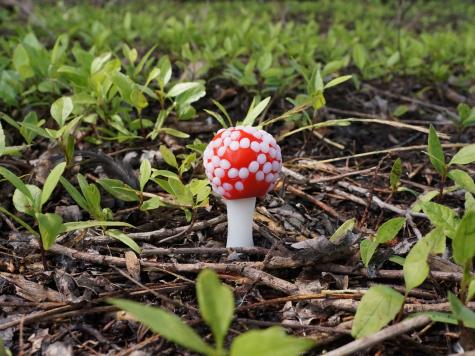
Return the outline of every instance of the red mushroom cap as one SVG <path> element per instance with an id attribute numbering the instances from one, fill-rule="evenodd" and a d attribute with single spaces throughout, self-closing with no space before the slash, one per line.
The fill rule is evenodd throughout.
<path id="1" fill-rule="evenodd" d="M 257 197 L 262 197 L 274 187 L 275 182 L 278 178 L 282 167 L 281 149 L 272 136 L 263 130 L 252 127 L 237 126 L 219 130 L 207 147 L 204 152 L 204 164 L 207 176 L 210 181 L 215 192 L 229 200 Z"/>

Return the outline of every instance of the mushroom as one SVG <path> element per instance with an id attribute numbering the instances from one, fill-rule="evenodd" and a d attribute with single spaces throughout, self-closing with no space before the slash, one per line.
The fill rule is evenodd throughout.
<path id="1" fill-rule="evenodd" d="M 261 129 L 248 126 L 238 126 L 219 130 L 207 147 L 204 152 L 204 164 L 207 176 L 212 186 L 214 192 L 223 197 L 227 207 L 228 226 L 227 247 L 253 247 L 252 230 L 253 214 L 256 202 L 256 197 L 261 197 L 274 188 L 275 183 L 279 176 L 282 166 L 281 150 L 275 139 L 268 133 Z"/>

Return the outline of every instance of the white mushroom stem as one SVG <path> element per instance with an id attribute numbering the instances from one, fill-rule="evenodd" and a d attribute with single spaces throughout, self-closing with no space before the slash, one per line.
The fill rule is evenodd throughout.
<path id="1" fill-rule="evenodd" d="M 257 198 L 254 197 L 250 198 L 231 200 L 226 200 L 228 225 L 227 248 L 238 247 L 254 247 L 252 232 L 253 222 L 253 215 Z"/>

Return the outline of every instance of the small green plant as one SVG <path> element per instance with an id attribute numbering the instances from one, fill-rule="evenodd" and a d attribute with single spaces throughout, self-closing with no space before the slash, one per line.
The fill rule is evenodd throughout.
<path id="1" fill-rule="evenodd" d="M 3 339 L 0 338 L 0 356 L 12 356 L 12 355 L 11 351 L 4 346 L 4 343 Z"/>
<path id="2" fill-rule="evenodd" d="M 193 210 L 207 205 L 209 196 L 211 191 L 207 179 L 192 178 L 187 184 L 183 183 L 183 174 L 187 172 L 197 160 L 197 153 L 202 151 L 202 145 L 197 143 L 189 146 L 198 152 L 193 152 L 186 154 L 180 155 L 180 162 L 170 149 L 163 145 L 160 147 L 160 151 L 166 164 L 172 167 L 176 172 L 168 170 L 152 168 L 150 162 L 146 160 L 142 161 L 140 168 L 139 181 L 139 189 L 135 189 L 122 181 L 117 179 L 103 178 L 96 182 L 106 191 L 117 199 L 127 202 L 137 202 L 142 211 L 152 210 L 162 207 L 182 208 L 188 221 L 191 220 Z M 145 185 L 150 181 L 152 181 L 159 185 L 164 191 L 170 195 L 171 199 L 160 195 L 144 192 Z"/>
<path id="3" fill-rule="evenodd" d="M 364 239 L 360 244 L 360 250 L 361 258 L 365 266 L 367 267 L 378 246 L 394 239 L 399 232 L 405 224 L 406 219 L 402 217 L 397 217 L 389 220 L 382 224 L 378 229 L 373 239 Z"/>
<path id="4" fill-rule="evenodd" d="M 58 236 L 63 233 L 85 228 L 97 226 L 132 226 L 126 223 L 107 221 L 94 221 L 72 222 L 63 223 L 62 217 L 56 213 L 46 213 L 42 211 L 45 204 L 50 198 L 59 182 L 62 175 L 66 167 L 66 163 L 64 162 L 54 167 L 46 179 L 42 189 L 35 185 L 23 183 L 21 179 L 4 167 L 0 167 L 0 175 L 16 188 L 13 195 L 13 204 L 17 211 L 33 218 L 38 226 L 39 232 L 34 229 L 27 222 L 11 213 L 2 206 L 0 210 L 12 218 L 36 237 L 39 237 L 39 242 L 42 254 L 54 244 Z M 136 251 L 140 251 L 140 249 L 132 240 Z M 43 260 L 46 269 L 46 263 L 44 258 Z"/>
<path id="5" fill-rule="evenodd" d="M 453 209 L 430 201 L 421 203 L 423 211 L 428 217 L 434 228 L 413 246 L 403 262 L 403 270 L 406 289 L 404 296 L 390 287 L 380 285 L 371 287 L 362 299 L 353 322 L 352 335 L 357 338 L 367 336 L 379 330 L 396 317 L 402 307 L 409 292 L 423 283 L 429 275 L 430 271 L 428 260 L 429 256 L 443 253 L 446 249 L 446 239 L 448 238 L 452 241 L 453 261 L 463 269 L 463 277 L 460 285 L 459 298 L 449 291 L 448 296 L 452 313 L 425 313 L 435 321 L 439 321 L 454 324 L 460 323 L 467 328 L 475 328 L 475 313 L 464 305 L 475 297 L 475 276 L 472 271 L 475 254 L 475 199 L 468 191 L 465 196 L 465 212 L 461 220 Z M 365 248 L 361 247 L 362 257 Z M 371 252 L 373 247 L 365 249 Z"/>
<path id="6" fill-rule="evenodd" d="M 217 275 L 214 271 L 207 269 L 199 273 L 196 285 L 196 291 L 200 313 L 205 322 L 211 329 L 214 339 L 214 345 L 211 345 L 202 339 L 195 331 L 176 315 L 163 309 L 144 305 L 133 301 L 121 299 L 109 299 L 110 303 L 127 312 L 154 332 L 158 333 L 171 342 L 197 353 L 212 356 L 220 356 L 224 355 L 239 356 L 252 355 L 256 356 L 279 355 L 286 356 L 299 355 L 307 351 L 314 346 L 314 341 L 287 335 L 282 327 L 273 327 L 263 330 L 253 330 L 242 333 L 233 340 L 229 350 L 225 348 L 226 337 L 234 315 L 235 304 L 231 288 L 221 283 Z"/>
<path id="7" fill-rule="evenodd" d="M 103 209 L 101 206 L 101 197 L 100 192 L 96 185 L 92 183 L 87 183 L 86 178 L 81 174 L 77 174 L 77 180 L 81 191 L 77 190 L 68 180 L 63 177 L 60 178 L 60 181 L 63 186 L 68 192 L 75 202 L 83 209 L 88 212 L 91 217 L 99 221 L 104 221 L 111 220 L 113 216 L 112 211 L 108 208 Z"/>
<path id="8" fill-rule="evenodd" d="M 466 129 L 471 126 L 475 125 L 475 107 L 470 108 L 467 104 L 463 103 L 460 103 L 457 107 L 457 109 L 458 115 L 454 121 L 459 137 L 461 133 Z"/>
<path id="9" fill-rule="evenodd" d="M 394 161 L 390 174 L 390 181 L 391 195 L 394 195 L 397 191 L 400 184 L 400 181 L 402 173 L 402 162 L 400 158 L 398 158 Z"/>
<path id="10" fill-rule="evenodd" d="M 454 181 L 459 186 L 473 193 L 475 190 L 475 183 L 467 172 L 457 169 L 449 170 L 450 167 L 454 165 L 466 165 L 475 162 L 475 144 L 468 145 L 460 149 L 447 164 L 446 159 L 441 143 L 434 128 L 431 124 L 428 139 L 428 153 L 431 164 L 439 174 L 441 178 L 439 189 L 439 194 L 442 198 L 447 177 Z"/>

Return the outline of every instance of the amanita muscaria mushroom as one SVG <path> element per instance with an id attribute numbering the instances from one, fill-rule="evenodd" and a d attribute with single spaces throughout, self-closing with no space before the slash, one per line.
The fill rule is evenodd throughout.
<path id="1" fill-rule="evenodd" d="M 256 202 L 256 197 L 262 197 L 273 188 L 275 183 L 279 176 L 282 166 L 281 150 L 272 135 L 258 128 L 247 126 L 238 126 L 219 130 L 207 147 L 204 152 L 204 163 L 206 174 L 212 185 L 214 192 L 223 197 L 226 203 L 228 218 L 228 228 L 227 247 L 253 247 L 252 230 L 253 214 Z"/>

